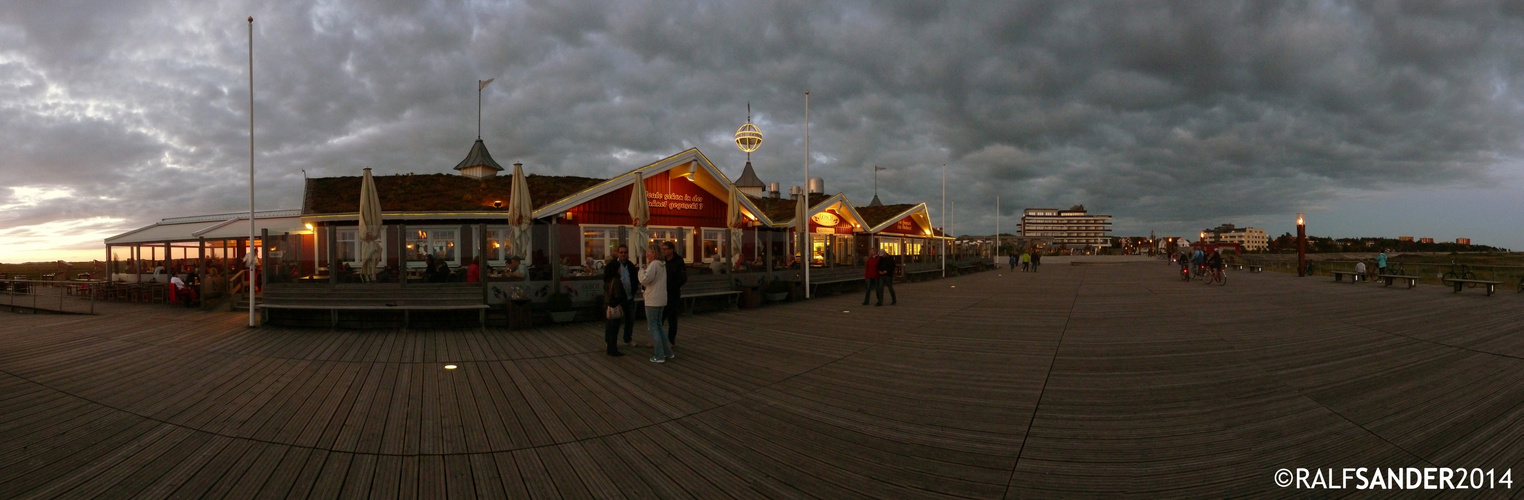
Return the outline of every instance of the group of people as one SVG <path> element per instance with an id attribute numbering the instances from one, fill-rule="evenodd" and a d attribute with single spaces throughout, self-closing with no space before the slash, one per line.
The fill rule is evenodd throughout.
<path id="1" fill-rule="evenodd" d="M 1013 251 L 1009 256 L 1009 262 L 1010 270 L 1014 271 L 1019 263 L 1023 272 L 1027 271 L 1036 272 L 1041 260 L 1041 252 L 1032 252 L 1024 252 L 1019 255 Z"/>
<path id="2" fill-rule="evenodd" d="M 897 264 L 893 257 L 889 256 L 886 251 L 881 248 L 865 261 L 865 279 L 864 283 L 865 293 L 862 305 L 868 305 L 870 297 L 876 292 L 877 298 L 876 306 L 883 306 L 883 299 L 885 288 L 889 292 L 891 300 L 890 306 L 897 304 L 897 296 L 893 287 L 893 283 Z"/>
<path id="3" fill-rule="evenodd" d="M 645 249 L 645 264 L 638 266 L 629 259 L 629 246 L 621 244 L 617 247 L 614 258 L 604 266 L 605 308 L 608 312 L 605 330 L 606 353 L 610 356 L 624 356 L 618 347 L 619 329 L 623 325 L 623 345 L 632 348 L 639 346 L 633 339 L 635 293 L 640 293 L 644 303 L 653 353 L 650 362 L 663 363 L 675 357 L 673 350 L 678 330 L 678 318 L 681 307 L 681 289 L 687 280 L 687 270 L 683 259 L 671 241 Z"/>
<path id="4" fill-rule="evenodd" d="M 1208 251 L 1197 248 L 1189 252 L 1183 252 L 1175 259 L 1187 274 L 1194 268 L 1202 268 L 1214 272 L 1220 271 L 1224 269 L 1224 261 L 1220 252 L 1215 249 Z"/>

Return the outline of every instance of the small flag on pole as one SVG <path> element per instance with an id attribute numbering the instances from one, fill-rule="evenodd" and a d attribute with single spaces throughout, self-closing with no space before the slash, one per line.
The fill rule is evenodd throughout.
<path id="1" fill-rule="evenodd" d="M 495 80 L 495 78 L 484 80 L 479 80 L 479 90 L 483 89 Z"/>

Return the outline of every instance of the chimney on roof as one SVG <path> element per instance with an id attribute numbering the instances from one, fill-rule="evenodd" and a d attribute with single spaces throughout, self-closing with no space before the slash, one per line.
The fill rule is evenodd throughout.
<path id="1" fill-rule="evenodd" d="M 780 188 L 779 183 L 773 182 L 768 184 L 768 194 L 770 198 L 776 199 L 780 198 Z"/>
<path id="2" fill-rule="evenodd" d="M 800 186 L 791 186 L 790 190 L 790 194 L 791 200 L 797 200 L 800 195 L 802 194 L 803 190 Z"/>

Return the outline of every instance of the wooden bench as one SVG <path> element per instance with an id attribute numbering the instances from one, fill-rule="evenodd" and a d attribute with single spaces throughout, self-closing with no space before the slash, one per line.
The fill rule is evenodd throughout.
<path id="1" fill-rule="evenodd" d="M 823 285 L 831 285 L 836 292 L 844 284 L 864 281 L 864 269 L 860 267 L 848 267 L 846 268 L 831 268 L 811 269 L 810 276 L 811 296 L 816 296 Z"/>
<path id="2" fill-rule="evenodd" d="M 1259 265 L 1247 265 L 1249 272 L 1254 273 L 1260 273 L 1264 271 L 1263 266 Z"/>
<path id="3" fill-rule="evenodd" d="M 1339 282 L 1343 281 L 1343 277 L 1347 275 L 1351 277 L 1351 283 L 1358 283 L 1366 273 L 1358 273 L 1354 271 L 1331 271 L 1331 274 L 1335 277 L 1334 282 Z"/>
<path id="4" fill-rule="evenodd" d="M 729 275 L 706 275 L 690 279 L 680 290 L 686 311 L 692 311 L 699 299 L 718 297 L 724 299 L 725 308 L 722 310 L 728 310 L 735 305 L 741 293 L 733 287 Z"/>
<path id="5" fill-rule="evenodd" d="M 409 327 L 411 311 L 477 311 L 480 324 L 485 327 L 487 304 L 480 284 L 452 283 L 410 284 L 405 287 L 395 284 L 272 284 L 265 286 L 263 302 L 255 306 L 268 313 L 272 310 L 330 310 L 330 325 L 336 327 L 339 321 L 338 311 L 403 311 L 403 328 Z"/>
<path id="6" fill-rule="evenodd" d="M 1417 280 L 1421 278 L 1419 276 L 1403 275 L 1386 275 L 1378 275 L 1377 278 L 1383 281 L 1385 286 L 1391 286 L 1395 280 L 1406 280 L 1408 283 L 1408 289 L 1415 287 Z"/>
<path id="7" fill-rule="evenodd" d="M 1470 279 L 1449 278 L 1444 281 L 1453 286 L 1454 292 L 1456 293 L 1460 292 L 1463 286 L 1470 283 L 1484 285 L 1488 296 L 1492 295 L 1496 291 L 1496 287 L 1504 282 L 1497 281 Z"/>

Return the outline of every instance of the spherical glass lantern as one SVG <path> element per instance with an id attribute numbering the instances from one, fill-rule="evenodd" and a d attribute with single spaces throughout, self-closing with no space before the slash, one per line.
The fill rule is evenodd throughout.
<path id="1" fill-rule="evenodd" d="M 758 149 L 762 141 L 762 135 L 759 129 L 749 122 L 739 128 L 735 134 L 735 140 L 736 144 L 743 152 L 750 153 Z"/>

